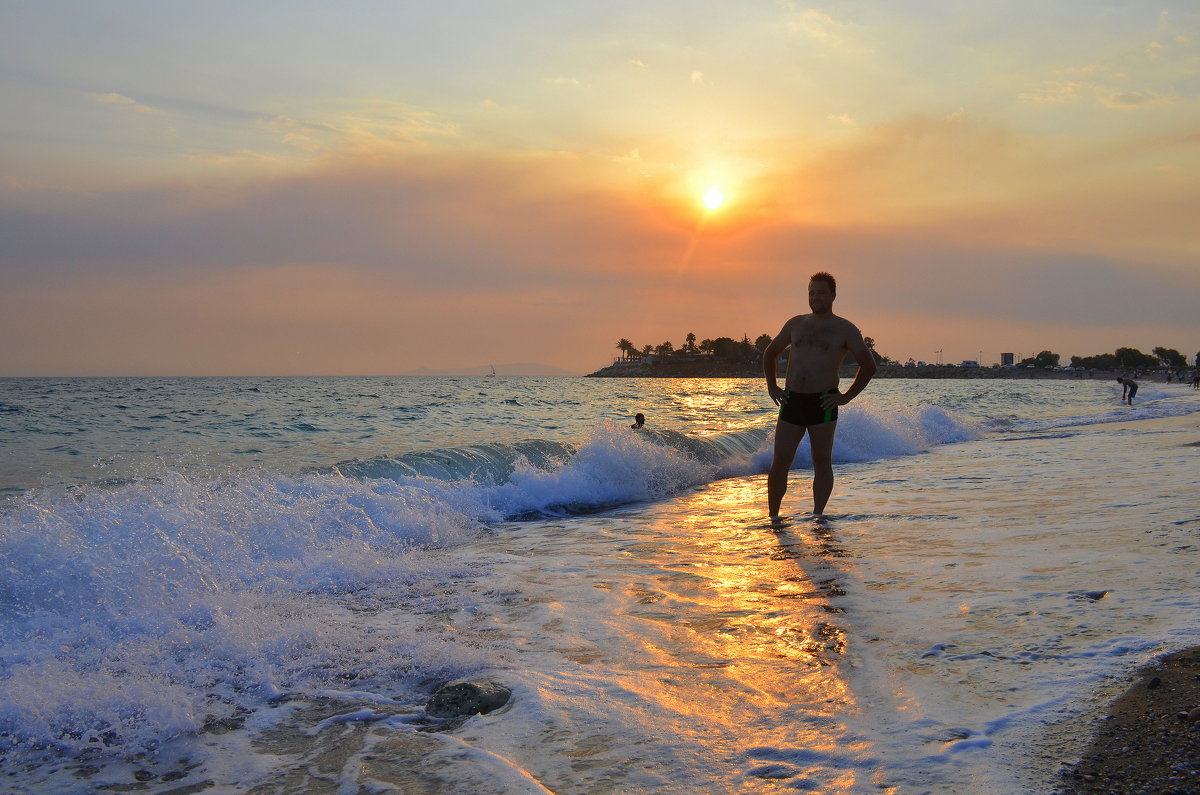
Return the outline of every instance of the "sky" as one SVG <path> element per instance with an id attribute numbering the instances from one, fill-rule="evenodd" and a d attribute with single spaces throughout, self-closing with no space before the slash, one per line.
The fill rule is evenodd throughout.
<path id="1" fill-rule="evenodd" d="M 995 362 L 1001 352 L 1088 356 L 1126 347 L 1200 352 L 1200 6 L 1192 0 L 976 0 L 748 1 L 544 0 L 403 2 L 0 0 L 0 376 L 391 374 L 534 361 L 582 374 L 611 363 L 623 337 L 639 345 L 777 333 L 789 317 L 805 312 L 808 276 L 823 269 L 839 279 L 836 308 L 892 359 Z"/>

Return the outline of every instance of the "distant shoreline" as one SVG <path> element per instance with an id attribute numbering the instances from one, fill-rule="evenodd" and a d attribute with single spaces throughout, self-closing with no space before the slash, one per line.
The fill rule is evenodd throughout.
<path id="1" fill-rule="evenodd" d="M 992 367 L 959 367 L 951 365 L 908 366 L 880 366 L 874 378 L 931 379 L 1095 380 L 1115 379 L 1121 373 L 1114 371 L 1075 371 L 1053 370 L 1019 367 L 1010 368 Z M 618 362 L 588 374 L 584 377 L 611 378 L 763 378 L 762 364 L 732 362 L 710 359 L 646 363 L 641 361 Z M 856 364 L 842 366 L 841 377 L 854 377 Z"/>

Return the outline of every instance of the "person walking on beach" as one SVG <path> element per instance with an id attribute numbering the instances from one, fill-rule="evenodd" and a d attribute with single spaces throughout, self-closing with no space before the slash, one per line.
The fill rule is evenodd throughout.
<path id="1" fill-rule="evenodd" d="M 808 301 L 811 313 L 790 318 L 763 353 L 763 366 L 769 395 L 780 408 L 776 426 L 773 458 L 768 477 L 768 506 L 771 520 L 777 523 L 790 469 L 799 443 L 808 432 L 813 466 L 813 514 L 822 516 L 834 484 L 832 453 L 839 406 L 846 405 L 864 390 L 877 370 L 876 362 L 855 324 L 831 312 L 836 295 L 836 280 L 824 271 L 811 276 L 808 288 Z M 846 393 L 839 393 L 839 367 L 848 352 L 859 365 L 856 377 Z M 776 383 L 776 361 L 785 350 L 789 350 L 785 390 Z"/>
<path id="2" fill-rule="evenodd" d="M 1122 401 L 1127 401 L 1131 407 L 1133 399 L 1138 389 L 1138 383 L 1130 378 L 1117 377 L 1117 382 L 1122 384 L 1123 388 L 1122 397 Z"/>

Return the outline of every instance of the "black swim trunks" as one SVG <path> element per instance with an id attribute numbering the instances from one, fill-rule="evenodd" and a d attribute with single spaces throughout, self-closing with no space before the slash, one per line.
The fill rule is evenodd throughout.
<path id="1" fill-rule="evenodd" d="M 779 409 L 779 419 L 794 425 L 805 426 L 822 424 L 836 421 L 838 417 L 838 409 L 836 405 L 829 409 L 822 408 L 822 396 L 830 394 L 835 394 L 839 392 L 835 389 L 817 393 L 797 393 L 789 390 L 785 391 L 785 398 Z"/>
<path id="2" fill-rule="evenodd" d="M 1136 383 L 1129 383 L 1128 397 L 1131 401 L 1136 394 L 1138 390 L 1139 385 Z"/>

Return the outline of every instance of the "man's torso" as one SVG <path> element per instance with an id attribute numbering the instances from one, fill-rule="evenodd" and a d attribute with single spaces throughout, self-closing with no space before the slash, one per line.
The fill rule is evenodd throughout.
<path id="1" fill-rule="evenodd" d="M 835 315 L 819 317 L 810 314 L 798 316 L 789 321 L 790 331 L 790 345 L 786 381 L 788 390 L 800 393 L 815 393 L 836 388 L 839 382 L 838 370 L 848 350 L 847 338 L 851 323 Z"/>

